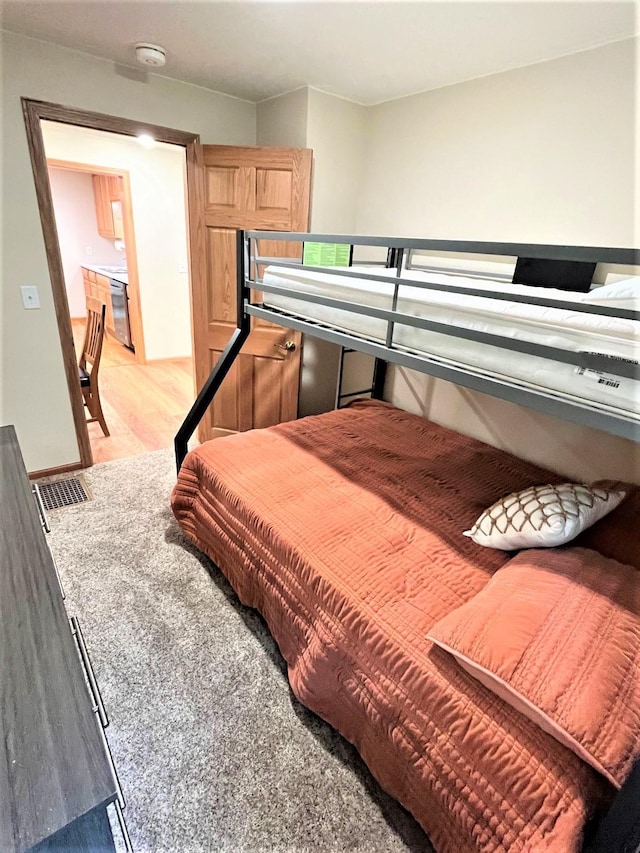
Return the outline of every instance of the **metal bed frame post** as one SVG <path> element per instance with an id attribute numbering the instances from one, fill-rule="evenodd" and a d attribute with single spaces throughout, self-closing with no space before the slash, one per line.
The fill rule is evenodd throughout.
<path id="1" fill-rule="evenodd" d="M 362 394 L 370 393 L 372 399 L 383 400 L 387 368 L 387 362 L 379 357 L 374 357 L 374 364 L 371 387 L 349 394 L 342 393 L 342 386 L 345 354 L 358 351 L 354 349 L 341 346 L 335 401 L 335 409 L 340 408 L 341 401 L 349 397 L 356 397 Z M 401 274 L 404 255 L 404 248 L 389 248 L 384 266 L 388 269 L 395 268 L 399 280 Z M 392 309 L 396 309 L 397 305 L 399 282 L 395 282 Z M 389 323 L 386 345 L 391 346 L 393 334 L 393 323 Z M 353 243 L 350 250 L 353 255 Z"/>
<path id="2" fill-rule="evenodd" d="M 388 363 L 382 359 L 376 357 L 374 365 L 372 399 L 383 400 L 385 383 Z M 387 268 L 396 268 L 397 278 L 399 280 L 401 273 L 405 250 L 402 248 L 397 247 L 395 248 L 389 248 L 387 254 Z M 393 332 L 393 323 L 389 323 L 386 344 L 389 348 L 392 346 Z M 396 282 L 393 298 L 392 310 L 396 310 L 398 297 L 399 281 Z"/>
<path id="3" fill-rule="evenodd" d="M 379 357 L 374 357 L 374 364 L 371 387 L 349 394 L 342 393 L 342 386 L 345 354 L 358 351 L 341 345 L 334 409 L 340 408 L 341 401 L 349 397 L 356 397 L 362 394 L 370 393 L 372 399 L 381 400 L 383 399 L 387 368 L 387 362 Z M 384 266 L 389 269 L 395 268 L 399 279 L 402 268 L 404 253 L 404 248 L 389 248 Z M 397 305 L 398 289 L 398 283 L 396 283 L 393 300 L 394 310 Z M 392 324 L 386 338 L 392 337 L 393 333 Z M 353 243 L 350 250 L 353 255 Z"/>
<path id="4" fill-rule="evenodd" d="M 236 328 L 182 424 L 175 437 L 174 444 L 178 474 L 188 450 L 188 442 L 197 427 L 249 335 L 251 318 L 245 310 L 245 300 L 250 300 L 250 293 L 246 283 L 246 273 L 249 267 L 248 248 L 244 230 L 238 230 L 236 236 L 236 270 L 237 284 L 236 289 L 237 311 Z"/>

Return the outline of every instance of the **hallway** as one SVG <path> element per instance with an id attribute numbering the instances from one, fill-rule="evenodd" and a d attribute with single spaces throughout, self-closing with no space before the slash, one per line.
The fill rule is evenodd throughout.
<path id="1" fill-rule="evenodd" d="M 111 436 L 104 436 L 98 423 L 90 423 L 88 427 L 94 462 L 98 463 L 131 456 L 172 446 L 174 437 L 195 397 L 192 362 L 190 358 L 169 359 L 141 365 L 136 363 L 134 355 L 108 333 L 104 341 L 99 373 L 99 390 L 105 417 Z M 85 321 L 73 319 L 72 323 L 74 340 L 77 356 L 82 351 Z"/>

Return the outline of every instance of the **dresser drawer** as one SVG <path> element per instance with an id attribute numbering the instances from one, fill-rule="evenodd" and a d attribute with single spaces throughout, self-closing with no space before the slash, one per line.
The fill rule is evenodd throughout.
<path id="1" fill-rule="evenodd" d="M 127 850 L 131 847 L 122 816 L 124 801 L 102 725 L 108 722 L 77 619 L 69 623 L 61 580 L 47 540 L 50 528 L 39 490 L 30 484 L 13 427 L 0 427 L 0 647 L 2 651 L 2 692 L 10 701 L 0 701 L 0 852 L 23 853 L 28 850 L 80 850 L 104 853 L 115 850 L 106 813 L 107 807 L 114 808 L 122 824 Z"/>

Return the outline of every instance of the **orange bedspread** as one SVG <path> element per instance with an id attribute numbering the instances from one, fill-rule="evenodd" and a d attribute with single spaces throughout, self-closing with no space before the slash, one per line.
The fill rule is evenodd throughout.
<path id="1" fill-rule="evenodd" d="M 573 754 L 471 678 L 446 654 L 424 638 L 434 622 L 473 596 L 511 555 L 478 546 L 461 534 L 498 497 L 531 484 L 560 480 L 542 469 L 384 404 L 358 403 L 348 409 L 209 442 L 186 458 L 172 498 L 173 512 L 190 539 L 220 567 L 244 602 L 262 612 L 287 662 L 292 689 L 301 701 L 336 727 L 357 748 L 381 785 L 416 815 L 438 851 L 568 851 L 579 849 L 585 822 L 608 803 L 613 792 L 609 784 Z"/>

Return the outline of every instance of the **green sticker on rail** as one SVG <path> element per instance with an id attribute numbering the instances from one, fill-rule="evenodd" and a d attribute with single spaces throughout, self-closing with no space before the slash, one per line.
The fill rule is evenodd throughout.
<path id="1" fill-rule="evenodd" d="M 337 266 L 348 267 L 350 264 L 351 252 L 351 248 L 350 244 L 327 243 L 315 242 L 305 242 L 303 253 L 303 264 L 313 266 Z"/>

